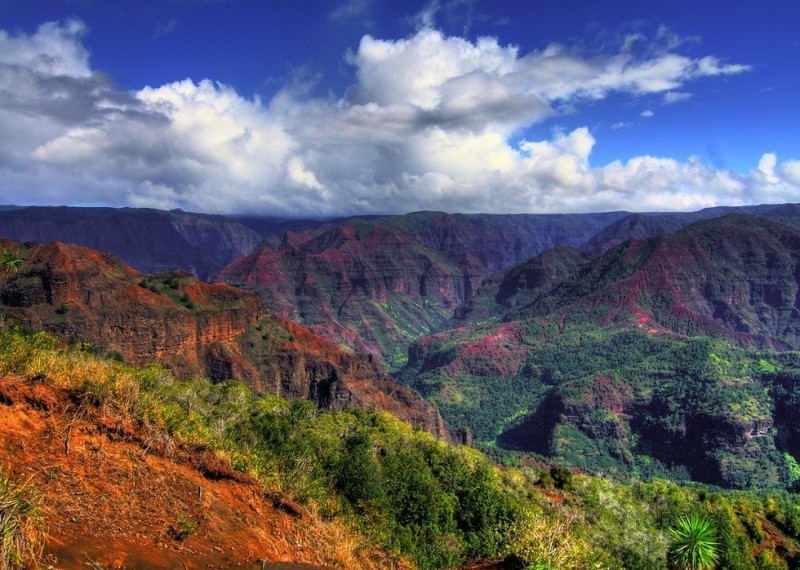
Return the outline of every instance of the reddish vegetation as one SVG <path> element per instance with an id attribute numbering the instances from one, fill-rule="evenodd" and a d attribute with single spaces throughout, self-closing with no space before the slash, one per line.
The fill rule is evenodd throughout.
<path id="1" fill-rule="evenodd" d="M 224 281 L 234 280 L 238 283 L 259 284 L 267 288 L 276 288 L 281 290 L 290 287 L 291 283 L 284 273 L 282 265 L 284 256 L 281 252 L 265 247 L 248 256 L 236 260 L 220 272 L 217 281 Z"/>
<path id="2" fill-rule="evenodd" d="M 411 235 L 401 229 L 356 221 L 350 221 L 297 245 L 287 244 L 279 251 L 264 248 L 225 267 L 217 277 L 218 281 L 256 286 L 268 305 L 280 315 L 300 320 L 334 342 L 347 344 L 379 358 L 385 351 L 408 343 L 408 329 L 423 330 L 450 317 L 457 306 L 468 298 L 474 287 L 489 272 L 468 255 L 444 256 L 423 246 Z"/>
<path id="3" fill-rule="evenodd" d="M 184 449 L 162 439 L 154 441 L 128 420 L 103 409 L 91 408 L 76 416 L 71 395 L 50 385 L 33 383 L 15 377 L 0 378 L 0 442 L 0 465 L 13 465 L 14 474 L 44 493 L 50 532 L 45 549 L 46 561 L 59 568 L 91 567 L 144 569 L 215 568 L 279 568 L 262 562 L 303 562 L 310 568 L 356 566 L 372 568 L 392 567 L 391 561 L 380 557 L 371 562 L 369 551 L 358 558 L 348 551 L 354 539 L 316 519 L 292 502 L 263 492 L 256 482 L 232 469 L 208 450 Z M 178 533 L 190 528 L 182 541 Z"/>
<path id="4" fill-rule="evenodd" d="M 459 351 L 459 359 L 470 374 L 478 376 L 494 375 L 501 376 L 511 376 L 517 374 L 525 360 L 529 351 L 528 347 L 521 346 L 524 336 L 524 332 L 518 323 L 509 323 L 502 326 L 491 334 L 467 345 Z"/>
<path id="5" fill-rule="evenodd" d="M 665 234 L 645 240 L 636 240 L 594 261 L 587 274 L 595 277 L 599 283 L 591 295 L 578 299 L 568 310 L 588 306 L 604 314 L 604 324 L 634 319 L 639 327 L 651 333 L 667 330 L 681 334 L 704 334 L 729 338 L 743 345 L 778 348 L 797 347 L 797 313 L 795 304 L 800 286 L 796 269 L 799 261 L 800 232 L 788 226 L 753 216 L 729 216 L 694 226 L 675 234 Z M 622 278 L 606 278 L 620 273 Z"/>
<path id="6" fill-rule="evenodd" d="M 412 346 L 409 352 L 409 367 L 429 366 L 443 369 L 449 374 L 454 375 L 463 370 L 474 376 L 511 376 L 518 373 L 530 351 L 530 347 L 523 344 L 524 332 L 519 324 L 513 322 L 498 326 L 485 336 L 467 340 L 463 336 L 468 330 L 463 327 L 443 333 L 424 337 Z M 455 348 L 446 362 L 430 362 L 432 348 L 434 353 L 438 352 L 442 343 L 446 343 L 454 343 Z"/>

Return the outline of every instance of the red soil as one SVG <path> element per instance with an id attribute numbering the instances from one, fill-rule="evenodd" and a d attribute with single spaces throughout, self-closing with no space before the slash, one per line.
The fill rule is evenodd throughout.
<path id="1" fill-rule="evenodd" d="M 357 540 L 340 528 L 317 519 L 297 505 L 274 494 L 267 494 L 251 477 L 234 471 L 209 450 L 188 450 L 165 438 L 147 434 L 129 420 L 101 408 L 85 408 L 76 416 L 76 406 L 69 393 L 45 383 L 37 383 L 13 377 L 0 378 L 0 466 L 45 495 L 49 536 L 45 545 L 45 564 L 55 568 L 197 569 L 202 568 L 396 568 L 395 562 L 365 550 L 356 556 Z M 185 540 L 178 539 L 179 531 L 193 525 Z"/>

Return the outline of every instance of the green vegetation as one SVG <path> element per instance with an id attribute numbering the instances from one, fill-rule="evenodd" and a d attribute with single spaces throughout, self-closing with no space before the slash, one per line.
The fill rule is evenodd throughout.
<path id="1" fill-rule="evenodd" d="M 722 492 L 681 486 L 659 479 L 627 485 L 572 472 L 566 468 L 498 467 L 474 449 L 447 446 L 424 432 L 412 429 L 389 414 L 354 410 L 320 414 L 309 402 L 254 396 L 243 384 L 234 381 L 214 385 L 204 380 L 179 381 L 157 364 L 138 368 L 82 351 L 81 345 L 63 346 L 47 334 L 1 331 L 0 336 L 0 375 L 11 373 L 54 383 L 72 392 L 73 399 L 86 409 L 99 406 L 134 418 L 151 434 L 147 440 L 161 443 L 165 455 L 177 445 L 213 448 L 236 468 L 252 473 L 269 492 L 278 492 L 299 502 L 323 518 L 334 519 L 358 530 L 370 544 L 413 560 L 420 569 L 453 567 L 470 558 L 516 555 L 531 568 L 657 569 L 666 567 L 673 538 L 670 529 L 689 512 L 713 523 L 720 569 L 794 568 L 800 563 L 800 496 L 784 492 Z M 190 535 L 197 522 L 179 516 L 173 526 L 176 535 Z"/>
<path id="2" fill-rule="evenodd" d="M 17 272 L 23 261 L 23 260 L 18 253 L 9 250 L 4 248 L 0 257 L 0 270 L 7 272 Z"/>
<path id="3" fill-rule="evenodd" d="M 413 430 L 389 414 L 377 414 L 354 410 L 332 414 L 319 414 L 311 402 L 270 397 L 256 397 L 238 381 L 215 385 L 203 380 L 179 381 L 157 364 L 135 369 L 115 360 L 99 358 L 76 347 L 61 347 L 55 339 L 43 333 L 26 335 L 13 331 L 0 332 L 0 372 L 46 379 L 73 392 L 83 406 L 107 406 L 140 419 L 156 441 L 164 440 L 156 434 L 165 434 L 183 445 L 212 447 L 238 469 L 249 471 L 267 488 L 310 506 L 325 517 L 341 517 L 383 548 L 415 560 L 422 569 L 452 566 L 471 556 L 501 555 L 506 547 L 505 529 L 514 519 L 519 506 L 516 496 L 502 491 L 499 473 L 485 457 L 467 448 L 451 448 L 424 432 Z M 193 530 L 179 520 L 174 525 L 175 536 L 185 536 Z"/>
<path id="4" fill-rule="evenodd" d="M 186 539 L 193 534 L 197 527 L 197 523 L 188 518 L 184 515 L 180 515 L 177 519 L 175 523 L 171 528 L 171 533 L 175 540 L 181 541 Z"/>
<path id="5" fill-rule="evenodd" d="M 779 353 L 734 347 L 722 340 L 703 337 L 686 338 L 650 334 L 637 328 L 568 325 L 560 329 L 554 325 L 525 321 L 523 346 L 526 356 L 516 375 L 501 376 L 475 365 L 477 340 L 491 336 L 499 324 L 438 337 L 426 345 L 428 352 L 416 369 L 406 368 L 399 377 L 437 405 L 450 425 L 469 427 L 478 445 L 498 459 L 504 447 L 625 481 L 662 477 L 680 481 L 693 480 L 735 488 L 794 488 L 800 476 L 795 460 L 800 457 L 800 440 L 793 431 L 800 418 L 800 352 Z"/>
<path id="6" fill-rule="evenodd" d="M 18 483 L 4 470 L 0 470 L 0 570 L 10 570 L 24 567 L 35 562 L 41 553 L 45 532 L 45 513 L 43 509 L 41 496 L 29 487 L 27 483 Z"/>
<path id="7" fill-rule="evenodd" d="M 168 273 L 166 274 L 158 274 L 148 275 L 139 281 L 139 286 L 149 290 L 154 293 L 167 297 L 176 303 L 182 305 L 190 310 L 197 309 L 196 305 L 184 291 L 184 287 L 193 283 L 194 279 L 191 275 L 182 273 Z"/>
<path id="8" fill-rule="evenodd" d="M 680 570 L 707 570 L 713 568 L 718 559 L 717 549 L 718 545 L 715 539 L 715 532 L 712 524 L 707 518 L 694 514 L 680 517 L 675 526 L 669 529 L 672 540 L 670 547 L 670 558 L 673 565 Z"/>

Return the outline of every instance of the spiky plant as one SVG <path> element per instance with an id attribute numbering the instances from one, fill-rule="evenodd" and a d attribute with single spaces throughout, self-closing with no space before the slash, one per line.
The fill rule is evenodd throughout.
<path id="1" fill-rule="evenodd" d="M 0 269 L 6 272 L 14 272 L 18 270 L 23 261 L 19 254 L 11 251 L 7 249 L 3 249 L 2 254 L 0 254 Z"/>
<path id="2" fill-rule="evenodd" d="M 675 526 L 669 529 L 672 539 L 670 550 L 670 558 L 676 568 L 680 570 L 709 570 L 714 568 L 718 559 L 718 544 L 714 527 L 707 518 L 696 514 L 680 517 Z"/>
<path id="3" fill-rule="evenodd" d="M 8 570 L 26 567 L 35 562 L 41 554 L 45 534 L 44 527 L 44 517 L 41 505 L 41 497 L 30 489 L 26 483 L 19 485 L 0 469 L 0 570 Z"/>

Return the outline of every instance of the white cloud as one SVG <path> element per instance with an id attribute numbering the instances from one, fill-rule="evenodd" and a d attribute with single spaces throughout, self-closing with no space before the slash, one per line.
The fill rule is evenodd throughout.
<path id="1" fill-rule="evenodd" d="M 43 23 L 32 36 L 19 35 L 13 36 L 0 29 L 0 64 L 23 67 L 41 75 L 75 77 L 87 78 L 92 74 L 88 64 L 89 56 L 88 52 L 79 40 L 86 30 L 85 25 L 77 20 L 69 20 L 62 25 L 55 22 Z"/>
<path id="2" fill-rule="evenodd" d="M 679 103 L 687 101 L 692 97 L 692 93 L 674 91 L 670 91 L 665 93 L 663 97 L 663 105 L 669 105 Z"/>
<path id="3" fill-rule="evenodd" d="M 655 115 L 653 111 L 648 109 L 649 110 L 645 110 L 640 113 L 640 117 L 645 118 L 651 118 Z"/>
<path id="4" fill-rule="evenodd" d="M 435 25 L 436 15 L 441 8 L 439 0 L 430 0 L 415 17 L 416 25 L 418 30 L 431 29 Z"/>
<path id="5" fill-rule="evenodd" d="M 775 169 L 777 164 L 777 156 L 773 153 L 765 153 L 761 158 L 758 165 L 758 170 L 765 178 L 768 182 L 776 182 L 778 179 L 775 173 Z"/>
<path id="6" fill-rule="evenodd" d="M 345 0 L 329 14 L 330 19 L 338 21 L 342 21 L 356 18 L 361 19 L 365 18 L 369 14 L 370 8 L 370 0 Z"/>
<path id="7" fill-rule="evenodd" d="M 785 180 L 790 183 L 799 187 L 800 187 L 800 160 L 785 161 L 781 166 L 782 175 Z"/>
<path id="8" fill-rule="evenodd" d="M 765 155 L 758 167 L 745 175 L 711 169 L 695 159 L 688 162 L 645 156 L 596 168 L 589 163 L 596 140 L 586 127 L 511 146 L 509 139 L 524 128 L 567 107 L 578 109 L 588 100 L 600 100 L 612 92 L 680 97 L 684 86 L 699 77 L 743 73 L 747 66 L 724 64 L 714 57 L 695 59 L 662 50 L 645 57 L 625 52 L 586 59 L 557 44 L 528 55 L 491 37 L 473 41 L 447 36 L 425 24 L 409 38 L 389 41 L 366 36 L 347 60 L 355 67 L 356 81 L 342 98 L 309 99 L 306 93 L 288 86 L 268 102 L 242 97 L 232 87 L 209 80 L 188 79 L 129 93 L 117 91 L 107 77 L 91 69 L 80 22 L 44 24 L 33 36 L 0 36 L 0 203 L 63 203 L 125 205 L 221 212 L 317 215 L 399 212 L 424 209 L 472 212 L 547 212 L 621 209 L 638 210 L 674 210 L 795 198 L 800 187 L 800 161 L 779 162 L 774 155 Z M 356 11 L 363 3 L 351 0 L 341 7 Z"/>

